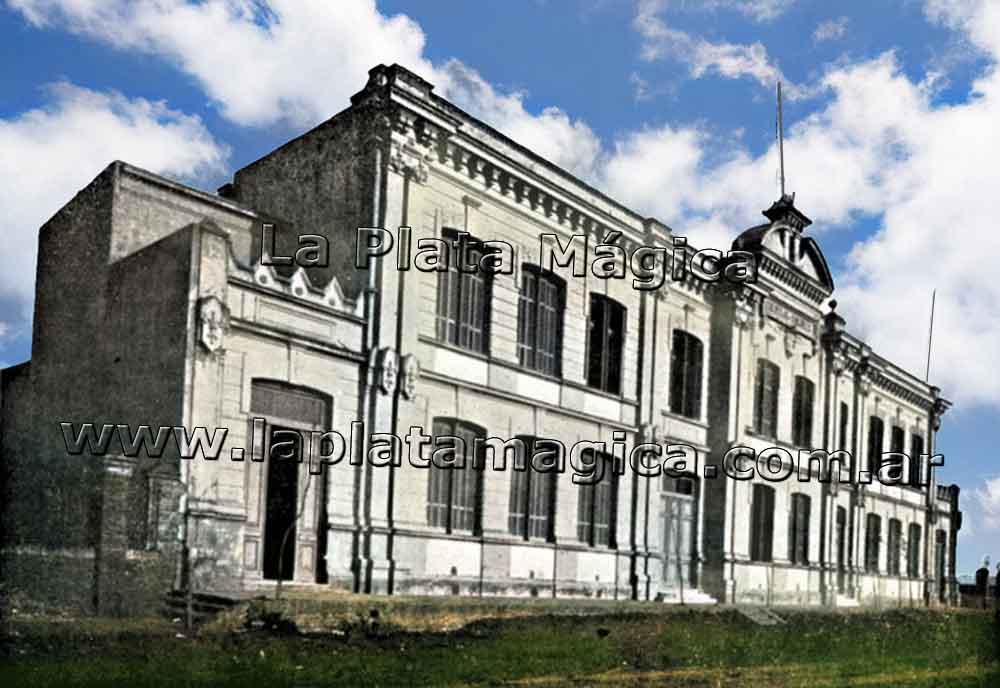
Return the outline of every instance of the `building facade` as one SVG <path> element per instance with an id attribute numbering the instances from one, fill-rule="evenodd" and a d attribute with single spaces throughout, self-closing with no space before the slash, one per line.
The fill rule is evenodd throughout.
<path id="1" fill-rule="evenodd" d="M 694 268 L 652 290 L 546 259 L 584 236 L 591 247 L 613 239 L 629 256 L 639 247 L 673 247 L 673 230 L 624 207 L 433 94 L 433 86 L 399 66 L 378 66 L 345 111 L 244 168 L 214 195 L 114 162 L 41 230 L 32 361 L 2 371 L 5 578 L 10 589 L 37 584 L 39 572 L 63 566 L 80 603 L 126 610 L 175 586 L 227 593 L 267 589 L 277 582 L 376 593 L 537 596 L 776 604 L 941 604 L 953 601 L 956 536 L 961 524 L 957 486 L 922 485 L 840 484 L 820 480 L 824 462 L 812 464 L 808 478 L 732 480 L 721 471 L 733 447 L 783 450 L 842 449 L 877 470 L 882 452 L 934 453 L 935 434 L 948 404 L 933 387 L 881 357 L 852 335 L 829 302 L 835 286 L 806 218 L 786 195 L 765 212 L 768 222 L 742 233 L 731 248 L 754 255 L 759 274 L 753 283 L 721 282 Z M 169 441 L 161 457 L 123 449 L 69 457 L 60 421 L 127 428 L 225 429 L 216 460 L 189 459 Z M 398 269 L 398 252 L 432 238 L 456 247 L 470 240 L 507 242 L 513 258 L 510 272 Z M 647 478 L 614 452 L 614 444 L 685 445 L 699 458 L 688 470 Z M 465 440 L 440 463 L 433 443 L 420 448 L 418 466 L 396 452 L 372 461 L 373 432 L 404 436 L 414 428 Z M 604 478 L 581 482 L 530 457 L 550 440 L 586 446 L 578 458 Z M 357 228 L 387 228 L 396 250 L 358 267 Z M 310 266 L 282 264 L 306 234 L 329 242 L 329 259 Z M 340 437 L 344 459 L 315 471 L 315 459 Z M 273 446 L 289 430 L 302 439 L 276 461 Z M 511 451 L 478 451 L 487 437 L 508 443 Z M 666 273 L 694 251 L 667 252 Z"/>

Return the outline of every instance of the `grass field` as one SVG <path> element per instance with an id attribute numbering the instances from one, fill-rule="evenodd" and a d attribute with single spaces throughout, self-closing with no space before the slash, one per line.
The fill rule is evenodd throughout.
<path id="1" fill-rule="evenodd" d="M 1000 687 L 1000 631 L 992 615 L 984 612 L 904 610 L 875 613 L 783 612 L 786 625 L 757 626 L 733 610 L 633 607 L 621 612 L 610 606 L 576 617 L 541 607 L 531 614 L 506 614 L 504 619 L 478 619 L 451 631 L 407 630 L 394 619 L 404 619 L 403 607 L 338 623 L 319 633 L 243 631 L 240 624 L 216 624 L 184 638 L 180 626 L 160 619 L 56 621 L 43 618 L 15 620 L 3 646 L 0 675 L 1 686 L 269 686 L 517 685 L 521 686 L 610 685 L 651 686 L 981 686 Z"/>

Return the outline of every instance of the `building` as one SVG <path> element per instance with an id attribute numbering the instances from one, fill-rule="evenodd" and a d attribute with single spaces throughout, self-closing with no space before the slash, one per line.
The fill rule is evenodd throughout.
<path id="1" fill-rule="evenodd" d="M 786 195 L 765 212 L 767 223 L 742 232 L 732 248 L 755 255 L 760 276 L 752 285 L 713 281 L 696 268 L 652 291 L 542 263 L 540 234 L 555 234 L 562 246 L 582 234 L 595 246 L 616 232 L 624 249 L 672 246 L 672 229 L 624 207 L 432 93 L 433 86 L 400 66 L 377 66 L 348 109 L 236 173 L 217 194 L 202 193 L 120 162 L 113 163 L 41 229 L 32 360 L 2 372 L 5 578 L 7 586 L 122 614 L 191 579 L 198 591 L 230 592 L 269 589 L 278 581 L 375 593 L 548 596 L 780 604 L 939 604 L 954 600 L 956 536 L 961 524 L 957 486 L 840 485 L 819 480 L 819 462 L 808 481 L 708 478 L 701 470 L 652 478 L 614 469 L 614 453 L 584 452 L 590 465 L 609 467 L 602 481 L 576 485 L 568 473 L 505 470 L 447 469 L 366 461 L 370 432 L 404 435 L 415 425 L 436 436 L 518 438 L 530 449 L 544 440 L 693 446 L 704 465 L 721 466 L 730 448 L 843 449 L 876 467 L 882 451 L 931 452 L 946 402 L 936 389 L 871 351 L 827 304 L 835 286 L 805 216 Z M 515 258 L 511 274 L 399 270 L 393 254 L 355 267 L 357 228 L 411 228 L 413 239 L 471 237 L 509 242 Z M 218 460 L 188 459 L 169 441 L 162 457 L 110 448 L 103 456 L 70 456 L 58 421 L 126 428 L 227 428 Z M 274 434 L 292 429 L 311 439 L 336 430 L 347 458 L 316 473 L 297 461 L 261 460 Z M 293 252 L 299 235 L 324 236 L 331 248 L 327 266 L 265 265 Z M 265 239 L 264 224 L 277 227 L 274 246 Z M 288 450 L 301 460 L 309 450 L 303 442 Z"/>

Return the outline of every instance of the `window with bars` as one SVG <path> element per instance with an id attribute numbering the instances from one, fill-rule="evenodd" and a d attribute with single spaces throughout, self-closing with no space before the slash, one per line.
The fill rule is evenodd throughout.
<path id="1" fill-rule="evenodd" d="M 595 467 L 595 475 L 602 475 L 601 481 L 579 484 L 577 532 L 578 540 L 591 546 L 604 545 L 612 548 L 615 544 L 615 524 L 617 508 L 617 488 L 618 482 L 612 458 L 608 455 L 585 449 L 581 458 L 584 465 L 597 465 L 597 462 L 604 462 L 603 471 Z"/>
<path id="2" fill-rule="evenodd" d="M 445 229 L 442 237 L 453 244 L 448 269 L 438 274 L 437 309 L 437 337 L 439 341 L 480 353 L 488 353 L 492 290 L 492 272 L 480 269 L 474 272 L 460 269 L 461 264 L 478 264 L 484 253 L 482 243 L 463 232 Z"/>
<path id="3" fill-rule="evenodd" d="M 456 457 L 454 465 L 437 465 L 432 461 L 429 469 L 427 507 L 427 521 L 430 526 L 443 528 L 450 533 L 467 533 L 472 534 L 480 532 L 483 467 L 485 463 L 481 442 L 486 436 L 485 429 L 473 424 L 450 418 L 435 418 L 433 422 L 434 449 L 454 448 Z"/>
<path id="4" fill-rule="evenodd" d="M 907 575 L 911 578 L 918 578 L 920 574 L 921 525 L 912 522 L 909 526 L 907 550 Z"/>
<path id="5" fill-rule="evenodd" d="M 553 273 L 532 265 L 524 265 L 521 274 L 521 289 L 519 301 L 518 340 L 518 352 L 521 365 L 549 375 L 560 376 L 561 372 L 563 318 L 565 303 L 565 281 Z"/>
<path id="6" fill-rule="evenodd" d="M 772 487 L 756 483 L 753 487 L 750 526 L 750 560 L 761 562 L 770 562 L 773 558 L 772 552 L 773 538 L 774 506 L 775 491 Z"/>
<path id="7" fill-rule="evenodd" d="M 793 397 L 793 412 L 792 443 L 799 447 L 811 448 L 813 432 L 814 398 L 814 382 L 803 376 L 796 376 Z"/>
<path id="8" fill-rule="evenodd" d="M 623 305 L 612 299 L 601 294 L 591 293 L 588 344 L 587 385 L 612 394 L 621 394 L 622 361 L 625 337 L 626 309 Z"/>
<path id="9" fill-rule="evenodd" d="M 554 539 L 556 484 L 557 474 L 554 463 L 551 470 L 537 470 L 544 467 L 532 465 L 532 457 L 539 443 L 536 437 L 525 436 L 518 437 L 524 444 L 524 458 L 519 457 L 517 466 L 524 465 L 524 471 L 514 467 L 511 473 L 508 525 L 510 533 L 525 538 L 543 538 L 550 541 Z"/>
<path id="10" fill-rule="evenodd" d="M 778 403 L 778 396 L 780 381 L 780 369 L 776 364 L 765 359 L 760 358 L 757 365 L 754 416 L 754 428 L 756 433 L 763 436 L 774 438 L 777 433 Z"/>
<path id="11" fill-rule="evenodd" d="M 866 572 L 873 573 L 878 573 L 879 569 L 879 563 L 881 536 L 881 518 L 875 514 L 868 514 L 866 521 L 866 530 L 865 555 L 864 559 Z"/>
<path id="12" fill-rule="evenodd" d="M 867 456 L 868 469 L 874 477 L 881 464 L 881 457 L 884 438 L 884 423 L 878 416 L 871 416 L 869 423 L 868 441 L 867 448 L 868 449 Z"/>
<path id="13" fill-rule="evenodd" d="M 898 576 L 900 572 L 901 540 L 902 536 L 902 523 L 897 519 L 890 519 L 888 523 L 888 539 L 887 546 L 888 550 L 887 571 L 889 575 Z"/>
<path id="14" fill-rule="evenodd" d="M 794 493 L 791 497 L 791 504 L 789 530 L 789 559 L 793 564 L 808 565 L 810 506 L 811 500 L 806 494 Z"/>
<path id="15" fill-rule="evenodd" d="M 849 422 L 849 408 L 847 402 L 840 402 L 839 435 L 840 446 L 836 448 L 843 451 L 850 451 L 848 434 Z"/>
<path id="16" fill-rule="evenodd" d="M 920 486 L 921 476 L 921 464 L 922 466 L 921 456 L 924 452 L 924 437 L 917 433 L 911 434 L 910 453 L 910 484 L 914 486 Z"/>
<path id="17" fill-rule="evenodd" d="M 700 339 L 683 330 L 674 329 L 671 356 L 670 389 L 670 412 L 694 419 L 701 418 L 701 405 L 703 362 L 703 345 Z"/>

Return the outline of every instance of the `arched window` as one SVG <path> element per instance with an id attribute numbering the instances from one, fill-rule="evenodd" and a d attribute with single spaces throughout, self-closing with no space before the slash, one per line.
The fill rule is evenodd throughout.
<path id="1" fill-rule="evenodd" d="M 618 302 L 601 294 L 590 293 L 590 314 L 588 343 L 587 384 L 592 387 L 611 394 L 621 394 L 622 361 L 624 350 L 626 315 L 626 308 Z"/>
<path id="2" fill-rule="evenodd" d="M 477 425 L 451 418 L 435 418 L 433 422 L 433 453 L 428 478 L 427 517 L 428 525 L 443 528 L 448 532 L 474 534 L 481 531 L 481 512 L 483 467 L 485 462 L 482 441 L 486 436 L 485 429 Z"/>
<path id="3" fill-rule="evenodd" d="M 581 453 L 581 463 L 594 466 L 595 480 L 579 484 L 578 507 L 578 521 L 577 530 L 578 540 L 592 546 L 601 545 L 613 547 L 615 542 L 615 525 L 617 509 L 617 497 L 618 477 L 614 470 L 614 463 L 611 456 L 588 449 Z"/>
<path id="4" fill-rule="evenodd" d="M 881 464 L 881 458 L 884 439 L 884 422 L 878 416 L 871 416 L 869 423 L 867 463 L 868 462 L 868 471 L 872 474 L 873 480 Z"/>
<path id="5" fill-rule="evenodd" d="M 793 400 L 793 413 L 792 441 L 797 447 L 812 449 L 814 403 L 814 382 L 803 376 L 796 376 Z"/>
<path id="6" fill-rule="evenodd" d="M 489 329 L 492 293 L 492 272 L 480 269 L 474 271 L 460 269 L 461 265 L 479 264 L 484 252 L 482 242 L 451 229 L 444 229 L 443 238 L 452 243 L 448 270 L 438 273 L 437 314 L 437 337 L 440 341 L 480 353 L 489 353 Z"/>
<path id="7" fill-rule="evenodd" d="M 700 339 L 683 330 L 674 329 L 671 353 L 670 393 L 670 412 L 697 420 L 701 415 L 701 400 L 703 365 L 703 345 Z"/>
<path id="8" fill-rule="evenodd" d="M 561 376 L 563 318 L 565 302 L 565 281 L 551 272 L 532 265 L 524 265 L 522 269 L 518 327 L 518 350 L 520 365 L 554 376 Z"/>
<path id="9" fill-rule="evenodd" d="M 551 467 L 533 464 L 532 460 L 536 447 L 536 438 L 527 436 L 518 437 L 524 444 L 524 457 L 519 457 L 511 473 L 508 524 L 510 533 L 525 538 L 541 538 L 552 540 L 554 536 L 557 479 L 556 464 Z"/>
<path id="10" fill-rule="evenodd" d="M 772 438 L 776 437 L 778 412 L 778 395 L 780 383 L 780 369 L 776 364 L 761 357 L 758 361 L 756 379 L 754 418 L 754 428 L 756 433 L 763 436 Z"/>

